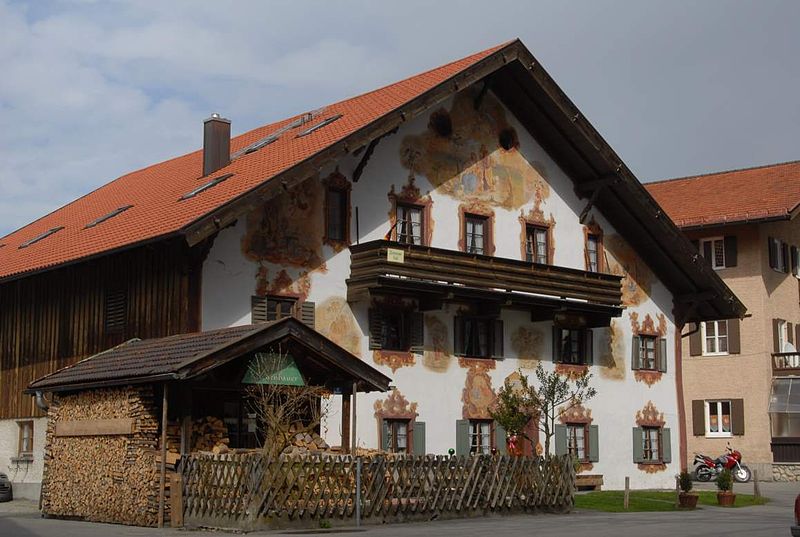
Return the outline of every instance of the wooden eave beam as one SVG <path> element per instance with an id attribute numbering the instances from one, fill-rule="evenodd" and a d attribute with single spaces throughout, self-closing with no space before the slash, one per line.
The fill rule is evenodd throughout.
<path id="1" fill-rule="evenodd" d="M 367 164 L 379 142 L 385 137 L 396 133 L 399 130 L 396 128 L 376 138 L 369 143 L 364 154 L 353 172 L 352 182 L 357 183 L 361 176 Z"/>

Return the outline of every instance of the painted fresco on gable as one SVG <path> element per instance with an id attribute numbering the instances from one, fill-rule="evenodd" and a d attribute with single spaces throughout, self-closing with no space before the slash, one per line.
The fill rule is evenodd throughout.
<path id="1" fill-rule="evenodd" d="M 518 367 L 524 369 L 535 369 L 542 358 L 544 342 L 545 338 L 543 333 L 536 328 L 522 325 L 516 328 L 510 335 L 512 348 L 518 359 Z"/>
<path id="2" fill-rule="evenodd" d="M 426 312 L 424 317 L 425 327 L 425 336 L 427 340 L 423 356 L 423 366 L 432 371 L 442 373 L 447 371 L 453 359 L 450 347 L 450 343 L 449 332 L 445 323 L 442 319 L 435 315 Z"/>
<path id="3" fill-rule="evenodd" d="M 270 280 L 269 273 L 269 269 L 263 263 L 257 271 L 256 282 L 256 296 L 263 296 L 271 295 L 296 297 L 301 302 L 307 299 L 311 288 L 311 280 L 307 271 L 300 271 L 294 279 L 285 269 L 281 269 L 274 279 Z"/>
<path id="4" fill-rule="evenodd" d="M 600 335 L 598 346 L 598 365 L 602 366 L 599 370 L 600 376 L 606 379 L 613 380 L 624 380 L 626 375 L 627 367 L 625 338 L 623 330 L 616 319 L 612 319 L 610 326 L 606 330 L 599 331 Z"/>
<path id="5" fill-rule="evenodd" d="M 614 234 L 604 237 L 603 244 L 608 266 L 608 272 L 623 277 L 622 286 L 622 298 L 624 306 L 634 306 L 645 302 L 649 296 L 654 276 L 650 269 L 620 235 Z"/>
<path id="6" fill-rule="evenodd" d="M 476 89 L 456 93 L 451 110 L 440 109 L 431 115 L 428 128 L 423 134 L 406 136 L 401 143 L 400 153 L 402 165 L 415 174 L 423 174 L 439 192 L 461 200 L 475 199 L 484 201 L 491 205 L 512 209 L 519 208 L 532 201 L 537 208 L 549 195 L 549 187 L 541 163 L 529 162 L 520 154 L 517 133 L 511 125 L 501 104 L 491 93 L 485 95 L 478 110 L 474 109 Z"/>
<path id="7" fill-rule="evenodd" d="M 323 214 L 324 190 L 318 178 L 312 178 L 266 202 L 260 210 L 250 212 L 247 218 L 247 229 L 242 241 L 242 251 L 247 258 L 262 263 L 266 262 L 313 269 L 324 268 L 324 259 L 322 253 L 324 230 Z"/>
<path id="8" fill-rule="evenodd" d="M 356 356 L 361 356 L 361 344 L 363 335 L 349 305 L 343 297 L 332 297 L 317 305 L 315 313 L 315 325 L 317 331 Z"/>

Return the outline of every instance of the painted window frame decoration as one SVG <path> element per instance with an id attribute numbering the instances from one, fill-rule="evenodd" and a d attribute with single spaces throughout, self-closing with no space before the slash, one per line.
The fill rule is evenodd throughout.
<path id="1" fill-rule="evenodd" d="M 642 459 L 644 463 L 656 464 L 663 463 L 663 428 L 654 426 L 641 426 L 642 434 Z"/>
<path id="2" fill-rule="evenodd" d="M 652 401 L 648 401 L 642 409 L 636 412 L 635 426 L 632 430 L 632 440 L 633 462 L 638 464 L 639 469 L 648 473 L 663 471 L 672 461 L 671 431 L 666 425 L 664 414 L 657 409 Z"/>
<path id="3" fill-rule="evenodd" d="M 411 426 L 411 419 L 407 418 L 384 418 L 385 431 L 386 435 L 384 442 L 385 450 L 391 453 L 406 454 L 411 454 L 413 451 L 413 430 Z M 404 443 L 403 447 L 400 444 L 401 437 Z M 404 429 L 402 436 L 399 429 Z"/>
<path id="4" fill-rule="evenodd" d="M 589 272 L 603 273 L 606 269 L 605 262 L 605 253 L 603 241 L 603 229 L 592 218 L 590 222 L 583 227 L 584 233 L 584 254 L 585 270 Z M 594 251 L 594 259 L 591 258 Z"/>
<path id="5" fill-rule="evenodd" d="M 393 184 L 388 194 L 388 198 L 391 204 L 389 215 L 390 225 L 384 239 L 408 245 L 431 246 L 433 229 L 432 208 L 433 203 L 429 195 L 423 196 L 415 183 L 414 177 L 410 176 L 406 184 L 402 186 L 400 192 L 396 192 Z M 420 243 L 401 241 L 400 230 L 399 212 L 401 207 L 421 210 L 420 229 Z"/>
<path id="6" fill-rule="evenodd" d="M 299 298 L 294 296 L 270 295 L 263 296 L 251 296 L 251 324 L 256 324 L 276 321 L 288 317 L 297 317 Z M 275 305 L 271 314 L 271 305 Z M 283 310 L 288 306 L 288 312 Z"/>
<path id="7" fill-rule="evenodd" d="M 496 441 L 495 437 L 496 433 L 494 420 L 488 419 L 469 419 L 469 438 L 470 454 L 491 454 L 492 450 L 496 449 Z M 483 440 L 485 436 L 488 440 L 488 444 L 484 445 Z"/>
<path id="8" fill-rule="evenodd" d="M 18 458 L 23 459 L 33 459 L 34 445 L 34 424 L 33 420 L 23 420 L 17 421 L 18 431 Z"/>
<path id="9" fill-rule="evenodd" d="M 403 244 L 412 245 L 425 246 L 426 229 L 425 222 L 425 206 L 414 203 L 399 201 L 395 205 L 395 229 L 394 233 L 395 241 Z M 418 214 L 418 221 L 415 222 L 413 218 L 408 218 L 414 214 Z M 415 226 L 419 227 L 416 234 L 414 229 Z M 407 226 L 412 226 L 409 234 Z M 401 212 L 403 213 L 401 219 Z"/>
<path id="10" fill-rule="evenodd" d="M 721 399 L 717 400 L 707 400 L 704 402 L 705 418 L 705 436 L 712 438 L 729 438 L 733 436 L 733 402 L 729 399 Z M 727 414 L 727 432 L 724 429 L 726 424 L 724 419 Z M 727 404 L 727 412 L 726 414 L 724 409 Z"/>
<path id="11" fill-rule="evenodd" d="M 525 223 L 525 260 L 530 263 L 545 264 L 551 264 L 550 255 L 550 230 L 549 226 L 533 223 Z"/>
<path id="12" fill-rule="evenodd" d="M 553 363 L 575 366 L 589 366 L 593 365 L 593 330 L 586 328 L 577 328 L 554 325 L 553 330 Z M 564 345 L 565 341 L 564 332 L 570 333 L 567 340 L 569 343 L 569 349 Z M 577 344 L 577 349 L 573 348 Z M 569 355 L 568 359 L 564 358 Z"/>
<path id="13" fill-rule="evenodd" d="M 649 371 L 666 373 L 669 359 L 667 343 L 667 339 L 659 336 L 658 334 L 645 332 L 641 331 L 633 336 L 631 349 L 632 353 L 632 358 L 631 369 L 635 371 Z M 651 353 L 650 357 L 646 356 Z"/>
<path id="14" fill-rule="evenodd" d="M 726 356 L 730 354 L 729 349 L 729 329 L 727 320 L 717 320 L 715 321 L 703 321 L 701 324 L 701 334 L 702 356 Z M 708 326 L 710 324 L 714 326 L 714 333 L 710 336 Z M 714 350 L 709 351 L 709 341 L 714 341 Z M 720 326 L 725 326 L 725 334 L 720 334 Z M 725 350 L 719 350 L 722 342 L 724 342 Z"/>
<path id="15" fill-rule="evenodd" d="M 504 328 L 503 321 L 496 317 L 472 315 L 456 315 L 454 319 L 454 354 L 461 357 L 490 360 L 502 358 L 504 353 Z M 482 335 L 484 341 L 481 343 Z"/>
<path id="16" fill-rule="evenodd" d="M 492 234 L 490 218 L 484 215 L 466 212 L 464 213 L 462 222 L 464 241 L 464 252 L 475 255 L 491 255 L 492 247 Z M 479 247 L 475 242 L 477 237 L 481 238 Z M 480 233 L 476 233 L 476 225 L 480 225 Z M 469 231 L 472 227 L 472 232 Z"/>
<path id="17" fill-rule="evenodd" d="M 567 436 L 567 453 L 572 458 L 582 462 L 589 462 L 589 425 L 586 423 L 569 423 L 565 423 Z"/>
<path id="18" fill-rule="evenodd" d="M 352 185 L 343 175 L 335 171 L 322 181 L 325 188 L 325 205 L 324 209 L 325 219 L 325 233 L 323 243 L 337 247 L 349 246 L 351 242 L 351 195 Z M 338 215 L 331 214 L 334 207 L 333 199 L 334 195 L 338 196 Z M 333 216 L 337 216 L 337 230 L 331 234 L 333 224 L 331 220 Z"/>

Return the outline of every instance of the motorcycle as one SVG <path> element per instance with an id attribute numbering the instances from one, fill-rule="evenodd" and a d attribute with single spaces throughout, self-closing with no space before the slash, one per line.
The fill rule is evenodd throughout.
<path id="1" fill-rule="evenodd" d="M 736 482 L 743 483 L 750 481 L 751 477 L 751 470 L 745 465 L 741 464 L 742 456 L 740 452 L 731 448 L 729 443 L 726 448 L 726 453 L 715 459 L 699 453 L 695 453 L 694 461 L 695 469 L 694 468 L 695 477 L 698 481 L 707 482 L 714 478 L 725 469 L 730 470 L 733 478 Z"/>

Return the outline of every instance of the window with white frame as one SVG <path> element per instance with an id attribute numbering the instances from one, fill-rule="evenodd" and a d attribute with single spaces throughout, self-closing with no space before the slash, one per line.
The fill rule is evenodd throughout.
<path id="1" fill-rule="evenodd" d="M 493 422 L 490 420 L 469 420 L 470 442 L 470 453 L 475 454 L 490 454 L 494 447 Z"/>
<path id="2" fill-rule="evenodd" d="M 33 454 L 33 450 L 34 428 L 33 421 L 18 421 L 19 432 L 18 455 L 21 458 L 32 458 Z"/>
<path id="3" fill-rule="evenodd" d="M 727 437 L 732 436 L 731 419 L 731 401 L 727 400 L 720 400 L 716 401 L 705 401 L 706 428 L 706 437 Z"/>
<path id="4" fill-rule="evenodd" d="M 588 428 L 587 424 L 566 423 L 567 435 L 567 445 L 568 453 L 572 459 L 577 459 L 580 461 L 587 461 L 587 446 L 588 436 L 587 432 Z"/>
<path id="5" fill-rule="evenodd" d="M 661 459 L 661 427 L 642 427 L 642 457 L 645 462 L 659 462 Z"/>
<path id="6" fill-rule="evenodd" d="M 718 269 L 725 268 L 725 243 L 723 237 L 714 237 L 714 238 L 701 239 L 700 251 L 707 260 L 713 269 Z"/>
<path id="7" fill-rule="evenodd" d="M 789 345 L 789 336 L 788 329 L 789 323 L 785 320 L 780 319 L 776 320 L 777 324 L 778 348 L 778 352 L 791 352 Z"/>
<path id="8" fill-rule="evenodd" d="M 703 322 L 702 327 L 703 355 L 723 355 L 728 354 L 728 328 L 726 319 L 718 321 L 707 321 Z"/>

